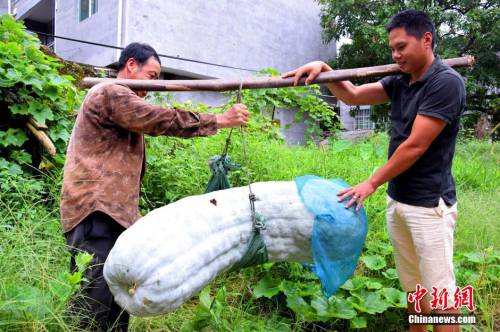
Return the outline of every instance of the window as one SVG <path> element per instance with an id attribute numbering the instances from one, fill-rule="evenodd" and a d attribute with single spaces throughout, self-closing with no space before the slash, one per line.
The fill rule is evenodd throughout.
<path id="1" fill-rule="evenodd" d="M 354 130 L 370 130 L 375 128 L 374 123 L 371 119 L 370 116 L 370 108 L 358 108 L 355 110 L 354 123 Z"/>
<path id="2" fill-rule="evenodd" d="M 79 17 L 80 22 L 93 15 L 97 12 L 98 8 L 98 0 L 80 0 Z"/>

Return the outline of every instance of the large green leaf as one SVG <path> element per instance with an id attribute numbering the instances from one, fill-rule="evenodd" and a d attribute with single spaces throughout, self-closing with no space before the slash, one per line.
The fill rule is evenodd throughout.
<path id="1" fill-rule="evenodd" d="M 281 280 L 271 278 L 268 274 L 265 277 L 260 280 L 254 288 L 253 293 L 254 297 L 257 298 L 263 297 L 270 298 L 274 296 L 280 292 L 280 288 Z"/>
<path id="2" fill-rule="evenodd" d="M 54 119 L 54 115 L 50 108 L 45 104 L 37 101 L 34 101 L 29 104 L 29 113 L 32 115 L 35 120 L 42 124 L 46 124 L 46 120 L 52 120 Z"/>
<path id="3" fill-rule="evenodd" d="M 16 128 L 10 128 L 6 131 L 0 131 L 0 145 L 5 147 L 10 146 L 20 146 L 25 142 L 29 139 L 28 138 L 26 134 L 20 129 Z"/>
<path id="4" fill-rule="evenodd" d="M 394 280 L 398 279 L 398 275 L 396 269 L 392 268 L 391 268 L 384 271 L 382 273 L 387 279 Z"/>
<path id="5" fill-rule="evenodd" d="M 363 276 L 354 276 L 346 281 L 340 288 L 351 291 L 364 288 L 367 278 Z"/>
<path id="6" fill-rule="evenodd" d="M 14 104 L 9 106 L 9 109 L 13 114 L 28 115 L 30 111 L 29 110 L 28 105 L 24 104 Z"/>
<path id="7" fill-rule="evenodd" d="M 336 296 L 332 296 L 327 300 L 324 296 L 318 295 L 311 301 L 311 306 L 315 309 L 317 314 L 321 320 L 325 320 L 333 318 L 348 319 L 353 319 L 356 315 L 356 311 L 354 310 L 352 305 L 343 298 Z"/>
<path id="8" fill-rule="evenodd" d="M 367 280 L 365 286 L 366 284 L 366 288 L 369 289 L 373 290 L 376 289 L 381 289 L 383 285 L 379 282 L 375 280 Z"/>
<path id="9" fill-rule="evenodd" d="M 369 292 L 362 290 L 360 290 L 352 293 L 353 297 L 357 300 L 351 302 L 354 307 L 360 311 L 365 312 L 370 314 L 381 313 L 385 311 L 390 307 L 392 307 L 391 303 L 386 300 L 381 296 L 381 291 Z"/>
<path id="10" fill-rule="evenodd" d="M 393 288 L 383 288 L 382 290 L 382 294 L 385 298 L 386 299 L 395 306 L 399 308 L 405 308 L 407 307 L 406 298 L 406 293 L 397 289 Z"/>
<path id="11" fill-rule="evenodd" d="M 209 309 L 212 303 L 212 300 L 210 296 L 210 287 L 208 286 L 204 288 L 203 288 L 199 295 L 200 304 L 205 308 Z"/>
<path id="12" fill-rule="evenodd" d="M 30 164 L 32 161 L 31 155 L 23 151 L 15 151 L 11 153 L 11 158 L 20 164 Z"/>
<path id="13" fill-rule="evenodd" d="M 351 148 L 352 147 L 352 143 L 346 140 L 336 140 L 332 145 L 332 149 L 336 152 L 341 152 Z"/>
<path id="14" fill-rule="evenodd" d="M 312 321 L 316 320 L 316 315 L 314 309 L 301 297 L 295 294 L 288 294 L 286 302 L 288 307 L 294 311 L 297 316 L 308 321 Z"/>
<path id="15" fill-rule="evenodd" d="M 373 270 L 379 270 L 385 267 L 386 266 L 386 262 L 384 257 L 379 255 L 370 255 L 368 256 L 364 256 L 363 255 L 362 260 L 368 269 Z"/>

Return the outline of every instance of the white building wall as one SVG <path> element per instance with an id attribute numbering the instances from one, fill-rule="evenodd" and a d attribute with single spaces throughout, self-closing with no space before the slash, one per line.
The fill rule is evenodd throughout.
<path id="1" fill-rule="evenodd" d="M 9 3 L 8 5 L 8 0 L 0 0 L 0 15 L 3 15 L 8 13 Z"/>
<path id="2" fill-rule="evenodd" d="M 117 44 L 119 0 L 99 0 L 97 13 L 80 22 L 79 19 L 79 0 L 56 0 L 55 29 L 55 35 L 104 44 L 116 46 Z M 96 66 L 106 66 L 116 62 L 117 51 L 112 49 L 96 46 L 60 39 L 56 39 L 55 53 L 65 59 Z"/>
<path id="3" fill-rule="evenodd" d="M 281 71 L 287 71 L 313 60 L 327 60 L 335 57 L 335 44 L 323 45 L 321 38 L 321 31 L 318 4 L 312 0 L 221 0 L 217 1 L 197 0 L 184 1 L 176 0 L 124 0 L 126 9 L 125 34 L 124 44 L 136 41 L 149 43 L 160 53 L 238 67 L 260 70 L 266 68 L 275 68 Z M 164 67 L 171 71 L 186 75 L 223 78 L 247 76 L 255 74 L 242 70 L 234 70 L 170 59 L 162 59 Z"/>

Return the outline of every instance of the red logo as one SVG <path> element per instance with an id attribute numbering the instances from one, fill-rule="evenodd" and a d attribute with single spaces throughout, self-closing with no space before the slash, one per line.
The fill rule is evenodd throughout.
<path id="1" fill-rule="evenodd" d="M 454 300 L 453 306 L 456 310 L 465 306 L 471 312 L 475 310 L 473 303 L 473 286 L 467 285 L 461 289 L 457 286 L 452 296 Z M 430 304 L 431 309 L 435 309 L 442 308 L 443 310 L 448 308 L 448 301 L 450 293 L 447 288 L 439 289 L 433 286 L 432 288 Z M 427 289 L 418 284 L 417 283 L 415 292 L 409 293 L 407 299 L 409 303 L 415 303 L 415 311 L 420 314 L 421 310 L 420 301 L 428 292 Z"/>
<path id="2" fill-rule="evenodd" d="M 415 303 L 415 309 L 417 313 L 421 313 L 420 300 L 427 294 L 427 290 L 419 284 L 417 284 L 416 287 L 416 291 L 408 294 L 408 302 L 411 303 Z"/>
<path id="3" fill-rule="evenodd" d="M 454 295 L 454 307 L 456 308 L 467 307 L 470 312 L 474 311 L 475 309 L 473 303 L 473 287 L 469 285 L 466 286 L 461 289 L 457 286 Z"/>

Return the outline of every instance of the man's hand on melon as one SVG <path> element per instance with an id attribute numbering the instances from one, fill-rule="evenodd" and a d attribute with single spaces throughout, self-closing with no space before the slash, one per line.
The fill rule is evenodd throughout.
<path id="1" fill-rule="evenodd" d="M 377 187 L 370 178 L 369 180 L 364 181 L 353 187 L 341 191 L 336 195 L 340 196 L 338 200 L 340 202 L 350 199 L 344 207 L 348 208 L 355 204 L 357 200 L 356 210 L 360 209 L 363 203 L 364 199 L 371 195 L 377 188 Z"/>

